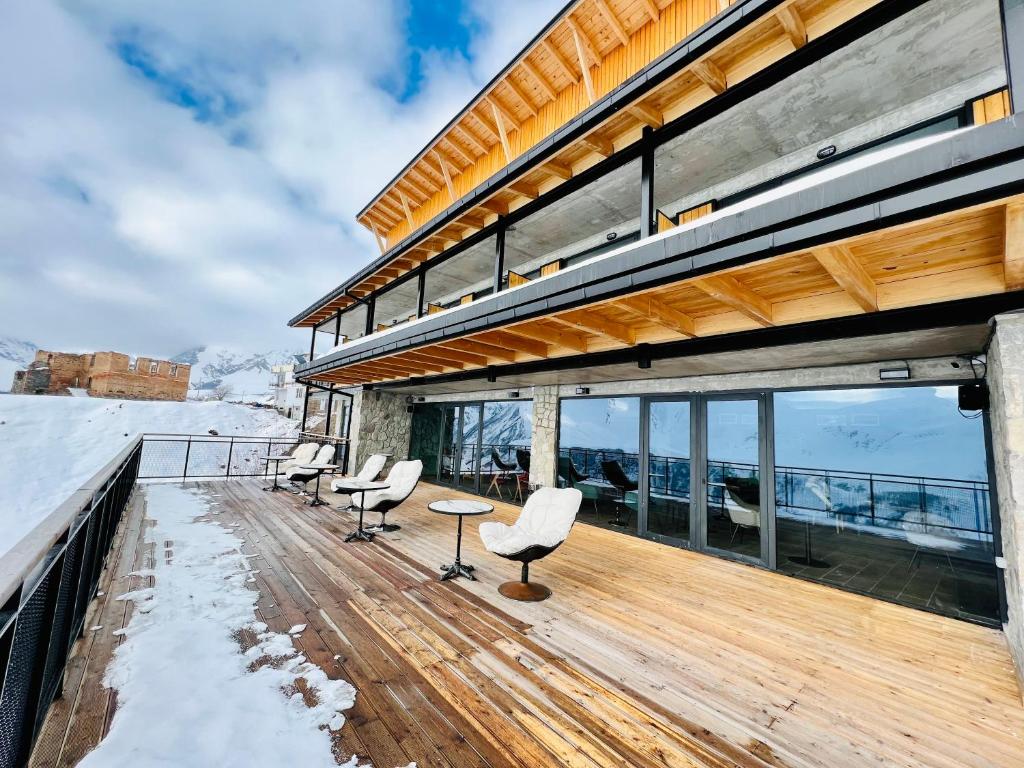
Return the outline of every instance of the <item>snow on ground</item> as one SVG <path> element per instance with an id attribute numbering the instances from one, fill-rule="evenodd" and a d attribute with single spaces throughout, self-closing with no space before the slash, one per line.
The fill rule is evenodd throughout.
<path id="1" fill-rule="evenodd" d="M 245 586 L 252 566 L 241 550 L 244 542 L 229 529 L 209 520 L 196 520 L 210 511 L 211 503 L 199 492 L 174 485 L 146 485 L 147 517 L 156 524 L 147 531 L 147 541 L 156 544 L 153 570 L 154 586 L 117 597 L 134 602 L 136 609 L 104 678 L 105 684 L 118 690 L 118 706 L 108 736 L 79 764 L 84 768 L 123 766 L 216 766 L 220 768 L 297 765 L 306 768 L 336 768 L 330 732 L 339 730 L 346 720 L 342 712 L 354 705 L 356 690 L 346 681 L 328 679 L 325 673 L 296 651 L 288 634 L 271 632 L 254 618 L 258 592 Z M 258 644 L 243 653 L 236 637 L 243 628 L 257 633 Z M 317 704 L 309 708 L 293 685 L 302 677 L 314 693 Z M 249 668 L 255 660 L 273 658 L 275 663 Z"/>
<path id="2" fill-rule="evenodd" d="M 223 435 L 287 436 L 295 433 L 296 423 L 269 409 L 257 409 L 227 402 L 178 402 L 122 401 L 110 399 L 23 395 L 0 395 L 0 501 L 0 556 L 106 463 L 139 432 L 164 432 L 206 434 L 211 427 Z"/>

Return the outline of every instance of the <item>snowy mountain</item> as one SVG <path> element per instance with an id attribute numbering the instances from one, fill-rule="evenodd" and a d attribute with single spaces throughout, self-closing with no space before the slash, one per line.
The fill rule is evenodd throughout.
<path id="1" fill-rule="evenodd" d="M 8 337 L 0 336 L 0 392 L 6 392 L 10 390 L 15 371 L 22 369 L 33 360 L 37 347 L 32 343 Z"/>
<path id="2" fill-rule="evenodd" d="M 210 345 L 192 348 L 172 358 L 173 362 L 185 363 L 192 366 L 190 380 L 190 397 L 194 399 L 206 399 L 216 390 L 231 390 L 225 399 L 233 401 L 264 401 L 271 393 L 271 366 L 294 361 L 299 352 L 276 350 L 264 352 L 254 352 L 221 346 Z"/>

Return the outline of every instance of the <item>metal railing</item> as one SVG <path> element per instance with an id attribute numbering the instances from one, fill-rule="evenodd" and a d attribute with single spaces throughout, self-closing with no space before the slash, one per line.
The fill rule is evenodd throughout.
<path id="1" fill-rule="evenodd" d="M 204 479 L 265 476 L 268 465 L 259 458 L 265 455 L 289 454 L 302 440 L 298 437 L 221 436 L 161 433 L 143 435 L 139 479 Z"/>
<path id="2" fill-rule="evenodd" d="M 142 437 L 138 437 L 0 558 L 0 734 L 0 766 L 24 766 L 28 762 L 31 750 L 51 703 L 62 694 L 65 669 L 73 644 L 83 631 L 88 606 L 94 595 L 120 519 L 133 491 L 142 452 Z"/>
<path id="3" fill-rule="evenodd" d="M 963 538 L 985 541 L 992 536 L 989 485 L 986 481 L 799 467 L 775 466 L 775 502 L 778 515 L 825 512 L 848 523 L 880 528 L 898 528 L 910 525 L 921 531 L 949 531 Z M 685 500 L 690 497 L 690 459 L 650 455 L 650 491 Z M 601 460 L 617 460 L 629 477 L 636 479 L 639 471 L 639 454 L 610 449 L 565 448 L 560 450 L 561 457 L 569 456 L 580 473 L 592 479 L 603 480 Z M 735 462 L 709 462 L 709 480 L 720 482 L 727 478 L 749 478 L 758 476 L 758 465 Z M 725 502 L 723 487 L 709 487 L 709 503 L 720 508 Z"/>

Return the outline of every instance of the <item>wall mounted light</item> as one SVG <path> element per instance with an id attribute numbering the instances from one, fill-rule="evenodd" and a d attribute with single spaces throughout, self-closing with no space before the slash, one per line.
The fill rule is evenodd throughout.
<path id="1" fill-rule="evenodd" d="M 911 373 L 908 365 L 903 366 L 905 367 L 897 368 L 884 368 L 879 370 L 879 377 L 880 381 L 909 380 L 911 377 Z"/>
<path id="2" fill-rule="evenodd" d="M 512 399 L 518 398 L 520 393 L 518 392 L 520 391 L 512 391 L 508 393 L 508 397 Z"/>
<path id="3" fill-rule="evenodd" d="M 575 395 L 589 395 L 590 391 L 589 387 L 578 386 L 575 390 Z"/>
<path id="4" fill-rule="evenodd" d="M 821 160 L 826 159 L 835 155 L 837 151 L 837 147 L 834 145 L 829 145 L 818 150 L 816 154 L 817 158 Z"/>

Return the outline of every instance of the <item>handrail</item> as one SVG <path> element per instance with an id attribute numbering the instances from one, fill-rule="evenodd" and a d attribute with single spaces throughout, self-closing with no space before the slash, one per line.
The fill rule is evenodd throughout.
<path id="1" fill-rule="evenodd" d="M 9 550 L 0 556 L 0 605 L 4 605 L 45 555 L 69 528 L 76 518 L 91 502 L 95 493 L 102 490 L 104 485 L 110 477 L 141 444 L 143 436 L 138 434 L 106 464 L 44 518 Z"/>
<path id="2" fill-rule="evenodd" d="M 135 484 L 142 448 L 142 435 L 137 435 L 112 459 L 48 515 L 0 559 L 0 719 L 0 766 L 25 766 L 28 762 L 31 751 L 52 701 L 61 694 L 65 670 L 74 642 L 83 633 L 88 607 L 96 592 L 104 565 L 124 510 L 128 507 Z"/>

